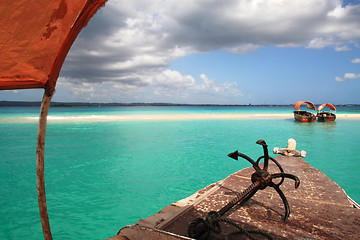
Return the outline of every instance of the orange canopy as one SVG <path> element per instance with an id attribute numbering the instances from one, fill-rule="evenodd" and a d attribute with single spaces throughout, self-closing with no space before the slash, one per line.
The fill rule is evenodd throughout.
<path id="1" fill-rule="evenodd" d="M 2 2 L 0 12 L 0 90 L 38 88 L 46 88 L 48 95 L 53 93 L 60 70 L 71 46 L 81 30 L 100 7 L 104 5 L 107 0 L 7 0 Z"/>
<path id="2" fill-rule="evenodd" d="M 314 104 L 312 102 L 308 101 L 299 101 L 295 104 L 294 108 L 295 110 L 299 110 L 301 105 L 304 103 L 305 103 L 308 109 L 316 110 L 316 108 Z"/>
<path id="3" fill-rule="evenodd" d="M 331 109 L 329 110 L 332 110 L 336 111 L 336 109 L 332 104 L 326 103 L 324 104 L 323 104 L 320 106 L 319 107 L 317 111 L 319 111 L 324 110 L 322 109 L 327 106 Z"/>

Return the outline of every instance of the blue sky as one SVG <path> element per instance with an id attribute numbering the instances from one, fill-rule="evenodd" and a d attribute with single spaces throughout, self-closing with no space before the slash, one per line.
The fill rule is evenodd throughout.
<path id="1" fill-rule="evenodd" d="M 350 103 L 360 103 L 360 79 L 355 79 L 342 82 L 336 81 L 336 77 L 341 76 L 348 72 L 355 73 L 360 72 L 360 64 L 351 63 L 351 61 L 360 55 L 360 50 L 354 47 L 352 50 L 338 52 L 331 48 L 326 48 L 313 50 L 301 47 L 295 48 L 281 48 L 269 46 L 244 55 L 239 55 L 221 51 L 215 51 L 203 54 L 196 54 L 177 59 L 173 61 L 171 68 L 180 72 L 185 75 L 199 76 L 205 72 L 214 79 L 219 79 L 226 82 L 237 82 L 239 88 L 244 96 L 239 97 L 239 99 L 248 99 L 248 103 L 257 104 L 292 104 L 299 100 L 310 100 L 317 103 L 331 102 L 335 104 Z"/>
<path id="2" fill-rule="evenodd" d="M 231 0 L 225 1 L 203 0 L 194 1 L 158 0 L 149 1 L 143 0 L 111 0 L 95 16 L 81 33 L 72 48 L 61 71 L 53 101 L 110 102 L 154 102 L 210 104 L 292 104 L 300 100 L 308 100 L 318 104 L 328 102 L 335 104 L 360 103 L 360 1 L 320 0 L 305 0 L 301 1 L 285 0 L 264 1 L 260 0 Z M 39 90 L 0 91 L 0 100 L 40 101 L 44 92 Z"/>

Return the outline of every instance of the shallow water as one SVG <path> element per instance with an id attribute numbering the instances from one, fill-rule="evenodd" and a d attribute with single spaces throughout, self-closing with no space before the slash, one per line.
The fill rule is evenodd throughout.
<path id="1" fill-rule="evenodd" d="M 50 222 L 54 239 L 105 239 L 116 234 L 120 228 L 153 214 L 171 203 L 186 197 L 207 185 L 222 179 L 239 169 L 250 166 L 246 161 L 235 161 L 227 157 L 228 153 L 237 150 L 255 159 L 263 154 L 260 146 L 254 143 L 259 139 L 264 139 L 269 145 L 270 153 L 274 147 L 286 147 L 288 138 L 295 138 L 298 144 L 296 149 L 307 151 L 306 161 L 326 174 L 341 186 L 355 201 L 360 202 L 360 175 L 360 158 L 358 154 L 360 139 L 360 120 L 338 120 L 333 123 L 298 123 L 290 119 L 263 120 L 259 119 L 243 119 L 238 120 L 141 121 L 101 122 L 82 121 L 74 122 L 49 121 L 46 138 L 45 168 L 47 199 Z M 35 151 L 37 128 L 37 123 L 33 121 L 17 121 L 21 118 L 38 115 L 39 108 L 0 108 L 0 115 L 0 151 L 2 155 L 0 162 L 0 183 L 2 195 L 0 199 L 0 239 L 42 239 L 42 233 L 37 204 L 35 167 Z M 173 114 L 226 112 L 231 113 L 286 113 L 292 109 L 282 107 L 278 108 L 193 107 L 131 107 L 127 108 L 51 108 L 50 116 L 69 116 L 105 114 L 111 115 L 126 114 Z M 359 109 L 351 108 L 337 112 L 360 113 Z M 11 123 L 1 120 L 9 117 L 13 119 Z"/>

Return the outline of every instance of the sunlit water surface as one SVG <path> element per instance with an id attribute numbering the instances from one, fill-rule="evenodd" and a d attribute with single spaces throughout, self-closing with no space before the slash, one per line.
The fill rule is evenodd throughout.
<path id="1" fill-rule="evenodd" d="M 338 120 L 332 123 L 296 123 L 292 118 L 284 119 L 197 120 L 145 121 L 110 121 L 106 122 L 90 121 L 65 121 L 73 116 L 83 116 L 85 120 L 88 116 L 105 115 L 171 114 L 216 113 L 291 113 L 292 109 L 288 107 L 120 107 L 116 108 L 50 108 L 50 117 L 63 117 L 63 121 L 49 121 L 46 135 L 45 166 L 47 201 L 51 228 L 54 239 L 105 239 L 116 234 L 121 227 L 132 224 L 157 212 L 166 206 L 190 195 L 200 189 L 227 176 L 240 169 L 250 165 L 244 161 L 235 161 L 227 157 L 228 153 L 237 150 L 255 159 L 263 154 L 260 146 L 254 143 L 259 139 L 264 139 L 269 145 L 270 153 L 274 147 L 285 148 L 289 138 L 295 138 L 298 144 L 297 149 L 307 151 L 306 161 L 326 174 L 341 186 L 355 201 L 360 202 L 360 147 L 360 120 Z M 0 186 L 1 190 L 0 205 L 0 239 L 42 239 L 42 232 L 37 203 L 35 154 L 37 127 L 38 108 L 0 108 Z M 347 114 L 360 113 L 359 108 L 341 108 L 338 112 Z"/>

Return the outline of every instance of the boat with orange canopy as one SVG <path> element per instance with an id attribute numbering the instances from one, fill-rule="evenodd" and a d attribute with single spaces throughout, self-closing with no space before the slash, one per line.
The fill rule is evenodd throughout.
<path id="1" fill-rule="evenodd" d="M 294 118 L 296 121 L 305 122 L 314 122 L 316 119 L 316 115 L 310 112 L 302 110 L 300 110 L 300 108 L 302 104 L 306 104 L 307 108 L 312 110 L 316 111 L 316 107 L 315 106 L 312 102 L 308 101 L 299 101 L 295 104 L 294 109 Z"/>
<path id="2" fill-rule="evenodd" d="M 331 122 L 335 121 L 336 117 L 336 109 L 332 104 L 326 103 L 319 106 L 320 107 L 316 110 L 318 111 L 317 116 L 319 122 Z M 321 111 L 326 107 L 327 107 L 331 110 L 329 111 Z M 335 112 L 330 112 L 333 111 Z"/>
<path id="3" fill-rule="evenodd" d="M 39 209 L 44 238 L 46 240 L 51 240 L 52 238 L 48 216 L 45 193 L 44 164 L 44 151 L 46 124 L 48 111 L 51 99 L 55 91 L 56 84 L 61 68 L 68 53 L 73 43 L 82 29 L 86 26 L 89 20 L 93 17 L 97 10 L 105 5 L 106 0 L 38 0 L 29 2 L 28 0 L 9 0 L 2 2 L 0 10 L 0 27 L 1 31 L 0 38 L 0 90 L 28 89 L 39 88 L 44 88 L 44 93 L 40 113 L 37 142 L 36 157 L 36 165 L 37 187 Z"/>

